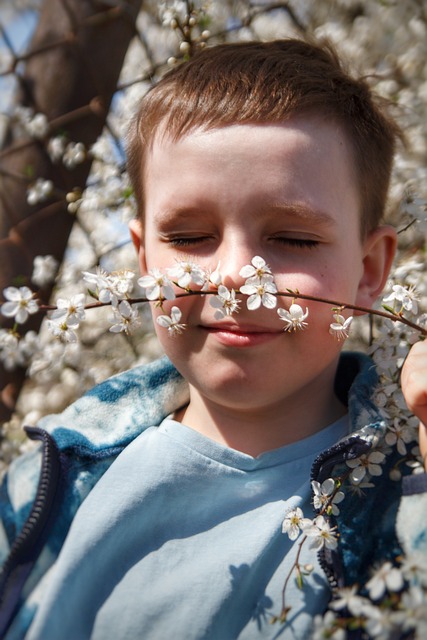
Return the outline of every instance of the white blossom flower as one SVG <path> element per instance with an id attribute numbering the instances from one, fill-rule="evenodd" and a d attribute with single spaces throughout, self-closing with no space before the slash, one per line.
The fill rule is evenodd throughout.
<path id="1" fill-rule="evenodd" d="M 287 513 L 285 518 L 282 524 L 282 532 L 287 533 L 290 540 L 294 540 L 298 537 L 300 532 L 306 528 L 312 525 L 312 520 L 305 518 L 302 510 L 298 507 Z"/>
<path id="2" fill-rule="evenodd" d="M 179 324 L 182 316 L 181 310 L 177 307 L 173 305 L 170 316 L 166 315 L 162 315 L 157 317 L 156 322 L 161 326 L 168 329 L 168 332 L 171 336 L 182 333 L 185 327 L 185 324 Z"/>
<path id="3" fill-rule="evenodd" d="M 329 638 L 333 640 L 346 640 L 346 631 L 336 624 L 337 620 L 336 614 L 332 611 L 328 610 L 324 615 L 319 614 L 314 617 L 313 622 L 313 628 L 310 636 L 311 640 L 325 640 L 325 638 Z"/>
<path id="4" fill-rule="evenodd" d="M 81 322 L 85 317 L 85 294 L 78 294 L 68 299 L 58 298 L 56 302 L 57 309 L 52 312 L 50 319 L 53 320 L 66 319 L 68 324 L 75 325 Z"/>
<path id="5" fill-rule="evenodd" d="M 388 383 L 383 375 L 383 384 L 379 386 L 374 396 L 375 405 L 382 409 L 382 413 L 388 421 L 399 422 L 402 416 L 407 410 L 407 406 L 402 392 L 397 383 Z"/>
<path id="6" fill-rule="evenodd" d="M 169 26 L 173 28 L 176 28 L 175 22 L 179 19 L 182 22 L 187 14 L 187 10 L 188 6 L 186 2 L 182 0 L 174 0 L 171 2 L 170 0 L 167 2 L 159 2 L 158 9 L 158 13 L 164 27 L 165 26 Z"/>
<path id="7" fill-rule="evenodd" d="M 367 603 L 367 599 L 357 594 L 358 589 L 357 585 L 352 585 L 354 586 L 337 589 L 334 600 L 328 605 L 332 610 L 337 611 L 347 608 L 351 615 L 356 616 L 360 616 L 363 610 L 364 605 Z"/>
<path id="8" fill-rule="evenodd" d="M 273 276 L 269 267 L 263 258 L 259 256 L 255 256 L 251 261 L 251 265 L 244 265 L 239 272 L 240 276 L 246 279 L 245 284 L 258 284 L 273 281 Z"/>
<path id="9" fill-rule="evenodd" d="M 43 138 L 47 135 L 49 127 L 48 122 L 46 115 L 41 113 L 36 113 L 26 124 L 26 129 L 30 136 L 34 138 L 39 139 Z"/>
<path id="10" fill-rule="evenodd" d="M 86 151 L 85 146 L 82 142 L 74 143 L 70 142 L 66 147 L 62 159 L 64 164 L 68 169 L 72 169 L 85 160 L 86 156 Z"/>
<path id="11" fill-rule="evenodd" d="M 34 205 L 45 200 L 52 194 L 53 190 L 53 182 L 50 180 L 45 180 L 42 178 L 38 178 L 35 183 L 33 183 L 27 191 L 27 203 L 30 205 Z"/>
<path id="12" fill-rule="evenodd" d="M 312 526 L 307 527 L 305 530 L 306 536 L 313 538 L 312 542 L 310 544 L 310 548 L 317 550 L 321 550 L 324 546 L 329 549 L 336 549 L 338 543 L 336 535 L 334 532 L 337 527 L 331 527 L 328 521 L 321 514 L 313 520 Z"/>
<path id="13" fill-rule="evenodd" d="M 383 303 L 393 302 L 395 306 L 395 302 L 399 302 L 401 308 L 397 311 L 405 310 L 413 313 L 414 314 L 418 314 L 418 297 L 414 287 L 407 288 L 400 285 L 393 285 L 391 294 L 383 299 Z"/>
<path id="14" fill-rule="evenodd" d="M 356 496 L 360 498 L 364 497 L 366 495 L 366 491 L 375 487 L 373 483 L 365 481 L 361 481 L 356 484 L 355 485 L 354 480 L 347 488 L 350 494 Z"/>
<path id="15" fill-rule="evenodd" d="M 134 271 L 127 269 L 121 269 L 123 270 L 115 271 L 111 272 L 108 277 L 109 287 L 111 294 L 119 299 L 121 299 L 131 293 L 134 285 L 133 282 L 135 275 Z"/>
<path id="16" fill-rule="evenodd" d="M 44 344 L 42 349 L 37 352 L 30 362 L 28 371 L 30 377 L 38 381 L 50 382 L 58 377 L 63 369 L 64 356 L 70 345 L 60 339 Z M 73 344 L 77 351 L 79 347 L 77 340 Z M 50 333 L 53 333 L 49 327 Z M 57 332 L 56 327 L 54 332 Z"/>
<path id="17" fill-rule="evenodd" d="M 401 343 L 400 338 L 396 330 L 397 323 L 386 320 L 381 325 L 378 338 L 368 350 L 368 354 L 372 355 L 373 360 L 381 372 L 386 372 L 391 380 L 398 371 L 400 362 L 398 362 L 406 356 L 407 350 Z"/>
<path id="18" fill-rule="evenodd" d="M 137 281 L 140 286 L 146 290 L 146 296 L 148 300 L 174 300 L 175 295 L 172 283 L 170 279 L 158 269 L 156 268 L 150 270 L 148 275 L 143 276 Z"/>
<path id="19" fill-rule="evenodd" d="M 240 292 L 249 296 L 247 300 L 247 308 L 250 310 L 257 310 L 261 305 L 269 309 L 275 308 L 277 304 L 277 297 L 273 294 L 277 293 L 276 285 L 271 281 L 263 281 L 255 284 L 245 284 L 240 288 Z"/>
<path id="20" fill-rule="evenodd" d="M 126 269 L 110 273 L 98 266 L 95 273 L 87 272 L 83 272 L 83 278 L 85 282 L 94 287 L 94 292 L 99 301 L 106 304 L 111 303 L 114 307 L 118 305 L 118 301 L 127 296 L 133 290 L 133 284 L 134 272 Z"/>
<path id="21" fill-rule="evenodd" d="M 401 281 L 406 280 L 412 276 L 419 273 L 423 273 L 425 270 L 425 261 L 420 259 L 415 256 L 413 259 L 408 259 L 396 266 L 393 271 L 393 276 L 395 280 L 399 280 Z M 427 200 L 426 203 L 426 207 L 425 212 L 427 212 Z"/>
<path id="22" fill-rule="evenodd" d="M 216 320 L 226 316 L 230 316 L 239 309 L 240 301 L 235 299 L 236 294 L 234 289 L 229 290 L 228 288 L 221 284 L 218 289 L 218 295 L 211 297 L 210 302 L 211 306 L 217 309 L 215 316 Z"/>
<path id="23" fill-rule="evenodd" d="M 346 318 L 337 312 L 334 316 L 334 322 L 331 323 L 329 329 L 329 333 L 335 337 L 338 341 L 348 339 L 350 326 L 354 318 L 351 316 L 346 319 Z"/>
<path id="24" fill-rule="evenodd" d="M 93 158 L 100 160 L 107 165 L 114 163 L 114 153 L 111 141 L 107 136 L 100 135 L 94 144 L 90 147 L 90 151 Z"/>
<path id="25" fill-rule="evenodd" d="M 30 107 L 25 107 L 21 105 L 17 104 L 14 110 L 14 118 L 25 127 L 30 121 L 34 115 L 34 110 Z"/>
<path id="26" fill-rule="evenodd" d="M 7 371 L 13 371 L 16 367 L 21 365 L 21 355 L 19 349 L 19 341 L 16 335 L 14 335 L 11 331 L 4 329 L 0 329 L 0 360 Z"/>
<path id="27" fill-rule="evenodd" d="M 48 320 L 47 325 L 49 330 L 55 337 L 59 338 L 62 342 L 69 343 L 77 343 L 77 335 L 75 331 L 79 327 L 79 323 L 74 319 L 68 320 L 70 319 L 66 318 L 50 319 Z"/>
<path id="28" fill-rule="evenodd" d="M 427 559 L 425 554 L 420 551 L 415 551 L 410 554 L 404 556 L 400 565 L 400 569 L 404 578 L 414 584 L 422 585 L 423 587 L 427 588 Z"/>
<path id="29" fill-rule="evenodd" d="M 369 638 L 374 638 L 377 640 L 389 640 L 393 638 L 400 638 L 400 628 L 401 616 L 399 612 L 392 611 L 388 608 L 383 608 L 370 604 L 366 604 L 363 608 L 363 615 L 365 619 L 365 627 Z"/>
<path id="30" fill-rule="evenodd" d="M 23 366 L 27 366 L 36 353 L 37 354 L 41 348 L 41 344 L 39 336 L 35 331 L 29 331 L 23 335 L 19 341 L 18 346 L 21 362 Z"/>
<path id="31" fill-rule="evenodd" d="M 213 284 L 214 286 L 218 287 L 222 282 L 222 276 L 220 272 L 220 261 L 214 271 L 211 272 L 209 276 L 209 282 Z"/>
<path id="32" fill-rule="evenodd" d="M 167 274 L 172 280 L 177 281 L 178 286 L 184 289 L 188 289 L 191 283 L 204 287 L 207 277 L 205 271 L 198 265 L 192 262 L 184 261 L 178 261 L 174 267 L 167 269 Z"/>
<path id="33" fill-rule="evenodd" d="M 93 287 L 93 291 L 99 292 L 108 289 L 109 285 L 108 276 L 109 276 L 108 272 L 101 267 L 97 267 L 95 273 L 84 271 L 82 273 L 84 282 Z"/>
<path id="34" fill-rule="evenodd" d="M 380 567 L 376 571 L 370 580 L 366 583 L 366 587 L 369 591 L 369 595 L 372 600 L 378 600 L 382 598 L 387 590 L 390 592 L 398 592 L 403 588 L 404 582 L 402 573 L 398 568 L 393 566 L 391 562 L 387 561 Z"/>
<path id="35" fill-rule="evenodd" d="M 417 219 L 423 218 L 427 209 L 427 200 L 415 194 L 412 185 L 408 185 L 403 191 L 402 198 L 400 204 L 400 212 L 402 216 L 406 214 L 411 217 Z"/>
<path id="36" fill-rule="evenodd" d="M 351 460 L 346 460 L 346 464 L 353 470 L 350 476 L 352 482 L 358 483 L 365 478 L 366 474 L 368 473 L 372 476 L 380 476 L 382 473 L 381 463 L 385 461 L 385 455 L 379 451 L 375 450 Z"/>
<path id="37" fill-rule="evenodd" d="M 278 308 L 277 312 L 281 320 L 285 321 L 285 326 L 284 330 L 289 331 L 304 330 L 308 323 L 305 321 L 309 314 L 308 308 L 307 307 L 305 313 L 300 305 L 294 303 L 290 305 L 289 311 L 282 308 Z"/>
<path id="38" fill-rule="evenodd" d="M 387 432 L 385 438 L 385 442 L 391 446 L 396 446 L 398 452 L 403 456 L 407 454 L 407 450 L 406 445 L 416 440 L 417 438 L 417 429 L 412 425 L 410 423 L 404 422 L 397 418 L 395 418 L 392 424 L 387 426 Z"/>
<path id="39" fill-rule="evenodd" d="M 33 296 L 35 295 L 33 293 L 28 287 L 24 286 L 19 288 L 13 287 L 8 287 L 2 292 L 8 301 L 1 306 L 1 313 L 7 317 L 13 317 L 17 323 L 21 324 L 25 323 L 29 316 L 29 314 L 33 314 L 38 311 L 39 307 Z"/>
<path id="40" fill-rule="evenodd" d="M 50 138 L 47 146 L 48 152 L 52 162 L 56 162 L 61 159 L 65 151 L 66 145 L 66 139 L 62 136 L 55 136 L 57 137 Z"/>
<path id="41" fill-rule="evenodd" d="M 20 123 L 23 128 L 31 137 L 40 139 L 46 136 L 48 132 L 48 121 L 46 115 L 41 113 L 34 113 L 34 110 L 30 107 L 24 107 L 16 104 L 14 111 L 14 118 Z"/>
<path id="42" fill-rule="evenodd" d="M 58 261 L 51 255 L 47 255 L 43 256 L 39 255 L 34 258 L 33 265 L 33 270 L 31 278 L 32 282 L 40 287 L 42 287 L 54 281 L 59 265 Z"/>
<path id="43" fill-rule="evenodd" d="M 340 503 L 344 499 L 345 495 L 342 491 L 337 491 L 331 501 L 331 497 L 335 490 L 335 482 L 332 478 L 328 478 L 321 484 L 315 480 L 311 482 L 312 489 L 314 493 L 313 501 L 313 505 L 315 509 L 319 510 L 328 505 L 327 509 L 328 513 L 329 511 L 334 515 L 339 515 L 339 509 L 336 505 Z"/>
<path id="44" fill-rule="evenodd" d="M 141 321 L 139 315 L 138 310 L 130 305 L 128 301 L 122 300 L 117 307 L 113 309 L 115 323 L 110 327 L 109 331 L 115 333 L 124 332 L 129 335 L 133 329 L 140 325 Z"/>
<path id="45" fill-rule="evenodd" d="M 401 606 L 403 610 L 402 615 L 402 628 L 405 633 L 413 629 L 417 629 L 420 633 L 416 637 L 421 639 L 426 637 L 427 627 L 427 596 L 425 591 L 418 586 L 412 586 L 402 594 Z"/>

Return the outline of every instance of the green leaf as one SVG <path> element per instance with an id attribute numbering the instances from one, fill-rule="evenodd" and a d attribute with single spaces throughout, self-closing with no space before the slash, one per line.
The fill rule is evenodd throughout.
<path id="1" fill-rule="evenodd" d="M 99 300 L 99 297 L 97 292 L 92 290 L 88 288 L 87 291 L 90 296 L 97 300 Z"/>
<path id="2" fill-rule="evenodd" d="M 393 308 L 387 305 L 383 304 L 382 307 L 384 310 L 392 314 L 393 315 L 398 315 Z"/>

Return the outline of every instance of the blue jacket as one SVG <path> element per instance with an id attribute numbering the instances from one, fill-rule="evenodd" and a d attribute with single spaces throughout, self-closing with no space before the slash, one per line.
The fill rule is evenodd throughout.
<path id="1" fill-rule="evenodd" d="M 107 380 L 90 391 L 59 415 L 51 415 L 41 420 L 38 426 L 26 429 L 30 439 L 41 441 L 41 446 L 15 461 L 4 480 L 0 495 L 0 561 L 3 565 L 0 575 L 0 637 L 16 638 L 23 638 L 34 616 L 45 585 L 78 507 L 118 454 L 146 428 L 159 424 L 168 415 L 188 402 L 188 386 L 167 359 L 163 358 L 149 365 L 136 368 Z M 394 562 L 403 553 L 418 549 L 427 555 L 426 496 L 427 474 L 410 475 L 409 467 L 398 462 L 403 457 L 393 448 L 383 446 L 387 426 L 371 398 L 378 379 L 372 362 L 364 354 L 342 354 L 336 378 L 336 393 L 348 408 L 353 431 L 350 436 L 317 457 L 312 470 L 312 479 L 321 482 L 329 477 L 348 476 L 351 471 L 346 461 L 359 459 L 363 461 L 374 450 L 387 451 L 380 475 L 369 479 L 376 485 L 361 496 L 356 493 L 340 505 L 340 513 L 333 524 L 339 528 L 339 546 L 336 551 L 322 550 L 321 562 L 332 588 L 355 584 L 363 585 L 368 580 L 372 567 L 387 560 Z M 389 472 L 397 465 L 407 475 L 402 482 L 390 480 Z"/>

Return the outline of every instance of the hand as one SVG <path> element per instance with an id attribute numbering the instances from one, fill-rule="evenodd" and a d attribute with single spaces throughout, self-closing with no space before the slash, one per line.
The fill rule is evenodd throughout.
<path id="1" fill-rule="evenodd" d="M 427 339 L 416 343 L 412 348 L 405 362 L 402 370 L 401 381 L 402 390 L 408 407 L 412 413 L 420 419 L 420 426 L 419 437 L 421 454 L 423 458 L 425 467 L 427 472 Z"/>

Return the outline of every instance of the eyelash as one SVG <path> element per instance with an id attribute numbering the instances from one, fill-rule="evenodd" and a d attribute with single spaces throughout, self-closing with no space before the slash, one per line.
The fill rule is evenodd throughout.
<path id="1" fill-rule="evenodd" d="M 201 243 L 208 239 L 207 237 L 180 237 L 176 238 L 170 238 L 168 243 L 176 247 L 185 247 Z"/>
<path id="2" fill-rule="evenodd" d="M 312 249 L 318 246 L 319 242 L 315 240 L 305 239 L 277 237 L 273 239 L 282 243 L 289 245 L 293 247 L 307 249 Z"/>
<path id="3" fill-rule="evenodd" d="M 276 237 L 272 239 L 281 243 L 286 244 L 293 247 L 305 249 L 312 249 L 318 246 L 319 242 L 315 240 L 306 239 L 290 238 L 286 238 Z M 200 244 L 209 239 L 208 237 L 201 236 L 199 237 L 185 237 L 171 238 L 168 243 L 178 248 L 192 246 Z"/>

